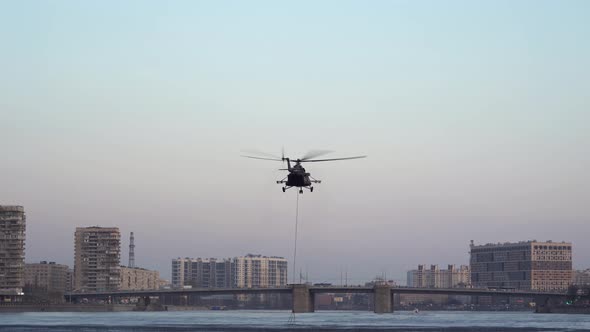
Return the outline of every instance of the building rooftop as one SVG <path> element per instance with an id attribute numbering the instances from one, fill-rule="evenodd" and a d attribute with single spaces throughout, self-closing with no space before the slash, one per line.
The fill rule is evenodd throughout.
<path id="1" fill-rule="evenodd" d="M 109 227 L 93 226 L 89 226 L 87 227 L 76 227 L 76 230 L 113 230 L 119 231 L 119 228 L 117 227 Z"/>
<path id="2" fill-rule="evenodd" d="M 24 208 L 23 206 L 13 205 L 0 205 L 0 212 L 24 212 Z"/>
<path id="3" fill-rule="evenodd" d="M 470 247 L 484 247 L 505 246 L 514 246 L 531 244 L 536 243 L 544 243 L 563 244 L 567 244 L 571 245 L 571 242 L 564 242 L 566 241 L 556 242 L 551 240 L 543 241 L 531 240 L 527 240 L 529 241 L 510 242 L 506 242 L 488 243 L 481 245 L 475 245 L 473 241 L 472 242 L 471 240 Z"/>

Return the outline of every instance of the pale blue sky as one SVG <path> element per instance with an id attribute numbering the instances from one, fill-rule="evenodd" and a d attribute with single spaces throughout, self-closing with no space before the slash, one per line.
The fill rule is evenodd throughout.
<path id="1" fill-rule="evenodd" d="M 420 263 L 466 264 L 469 239 L 478 243 L 535 239 L 574 242 L 575 267 L 590 268 L 590 222 L 590 100 L 590 3 L 586 1 L 357 1 L 287 2 L 1 1 L 0 6 L 0 176 L 0 204 L 24 204 L 28 214 L 27 261 L 50 260 L 72 264 L 74 227 L 95 224 L 120 227 L 126 240 L 129 230 L 136 233 L 138 264 L 170 274 L 170 259 L 179 256 L 226 257 L 251 252 L 292 257 L 295 192 L 283 194 L 274 181 L 283 177 L 278 164 L 238 158 L 243 148 L 279 152 L 282 145 L 294 157 L 310 149 L 333 149 L 338 155 L 369 154 L 368 160 L 309 165 L 308 171 L 325 181 L 302 199 L 299 263 L 315 281 L 339 281 L 340 270 L 349 269 L 349 279 L 361 281 L 383 273 L 403 282 L 406 270 Z"/>

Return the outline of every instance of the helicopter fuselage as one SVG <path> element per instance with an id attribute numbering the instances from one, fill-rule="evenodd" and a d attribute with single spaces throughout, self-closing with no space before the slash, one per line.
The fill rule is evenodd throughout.
<path id="1" fill-rule="evenodd" d="M 289 169 L 289 173 L 287 177 L 286 186 L 293 187 L 304 187 L 311 186 L 310 173 L 306 173 L 305 169 L 298 164 L 293 168 Z"/>
<path id="2" fill-rule="evenodd" d="M 302 188 L 306 188 L 313 192 L 312 183 L 321 183 L 321 181 L 313 179 L 307 171 L 301 165 L 299 161 L 295 161 L 295 165 L 291 168 L 291 162 L 289 159 L 285 158 L 288 164 L 288 169 L 289 173 L 286 178 L 280 181 L 277 181 L 277 183 L 284 184 L 283 191 L 287 191 L 285 190 L 292 187 L 297 187 L 301 188 L 299 193 L 302 193 Z"/>

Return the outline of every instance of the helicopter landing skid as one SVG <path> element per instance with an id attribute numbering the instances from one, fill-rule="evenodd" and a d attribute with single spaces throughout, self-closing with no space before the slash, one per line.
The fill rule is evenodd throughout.
<path id="1" fill-rule="evenodd" d="M 310 175 L 311 180 L 309 181 L 312 183 L 319 183 L 317 184 L 321 183 L 321 180 L 316 179 L 311 176 Z"/>
<path id="2" fill-rule="evenodd" d="M 314 188 L 313 186 L 306 186 L 304 187 L 299 187 L 300 189 L 299 188 L 299 193 L 302 194 L 303 192 L 303 188 L 305 188 L 309 190 L 311 191 L 309 192 L 313 192 Z M 285 192 L 287 191 L 285 190 L 292 188 L 292 186 L 287 186 L 289 187 L 282 187 L 282 191 Z"/>

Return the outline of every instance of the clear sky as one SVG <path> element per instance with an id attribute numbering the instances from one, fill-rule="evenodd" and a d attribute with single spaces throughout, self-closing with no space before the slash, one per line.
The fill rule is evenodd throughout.
<path id="1" fill-rule="evenodd" d="M 123 234 L 122 263 L 127 261 L 128 232 L 135 231 L 137 264 L 169 276 L 171 257 L 230 257 L 251 253 L 285 256 L 292 261 L 296 191 L 283 194 L 275 181 L 285 176 L 277 163 L 239 158 L 240 152 L 249 148 L 279 153 L 282 145 L 293 158 L 310 149 L 334 149 L 333 157 L 367 153 L 368 159 L 309 165 L 308 171 L 325 182 L 301 197 L 298 265 L 315 281 L 339 282 L 340 272 L 348 270 L 349 282 L 361 282 L 381 273 L 404 282 L 405 272 L 420 263 L 467 264 L 469 239 L 477 243 L 534 240 L 573 241 L 575 268 L 590 268 L 590 42 L 590 1 L 312 1 L 306 2 L 252 1 L 1 1 L 0 16 L 0 204 L 22 204 L 28 213 L 26 262 L 50 260 L 68 264 L 73 263 L 73 234 L 76 226 L 119 226 Z"/>

